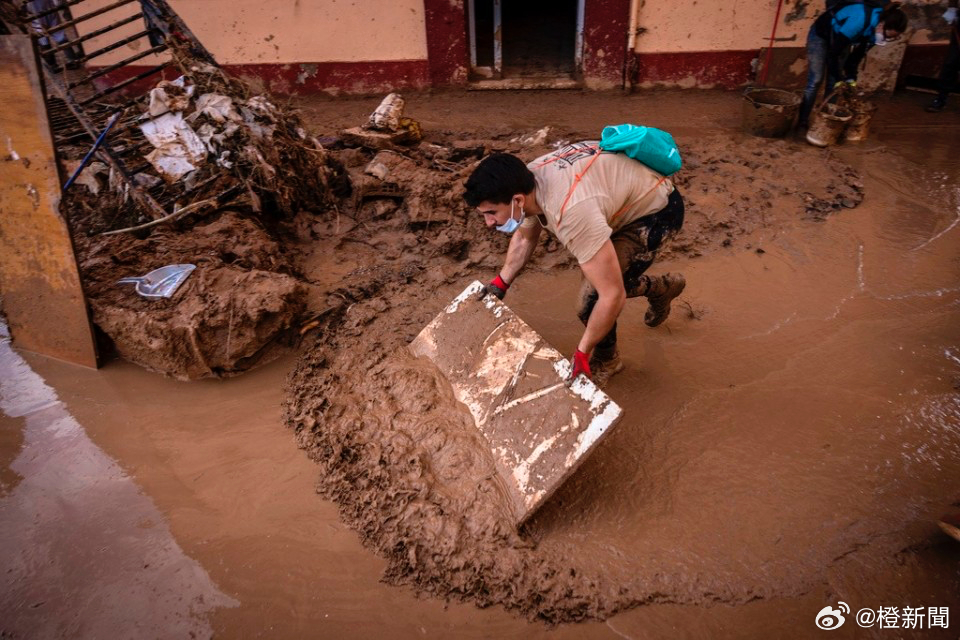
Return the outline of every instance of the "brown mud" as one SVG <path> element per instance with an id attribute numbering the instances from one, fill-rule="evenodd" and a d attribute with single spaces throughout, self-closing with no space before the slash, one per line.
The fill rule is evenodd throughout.
<path id="1" fill-rule="evenodd" d="M 421 119 L 428 139 L 423 147 L 379 154 L 404 197 L 376 195 L 378 184 L 360 177 L 374 152 L 333 149 L 358 185 L 373 184 L 367 197 L 341 202 L 337 210 L 297 216 L 287 236 L 261 235 L 257 224 L 246 230 L 237 216 L 209 219 L 213 263 L 288 275 L 307 293 L 296 297 L 310 321 L 288 389 L 286 420 L 321 471 L 317 489 L 336 503 L 340 518 L 386 563 L 383 576 L 429 598 L 369 585 L 379 560 L 351 546 L 328 502 L 291 496 L 284 465 L 313 474 L 284 456 L 270 426 L 277 416 L 260 417 L 259 432 L 246 421 L 276 399 L 257 386 L 278 384 L 278 364 L 228 382 L 162 385 L 124 364 L 102 371 L 107 391 L 89 392 L 90 382 L 60 374 L 99 442 L 129 465 L 175 524 L 172 531 L 241 608 L 217 614 L 230 636 L 268 627 L 270 634 L 367 635 L 402 628 L 401 637 L 452 632 L 527 637 L 548 632 L 498 610 L 476 611 L 471 605 L 497 605 L 538 621 L 607 620 L 549 631 L 558 637 L 767 636 L 813 633 L 813 614 L 839 597 L 857 606 L 955 606 L 958 552 L 936 529 L 935 518 L 958 497 L 956 237 L 952 229 L 958 179 L 940 129 L 906 128 L 913 104 L 881 121 L 890 148 L 880 143 L 823 152 L 797 140 L 759 141 L 738 133 L 739 100 L 721 93 L 591 96 L 553 93 L 408 97 L 408 115 Z M 608 387 L 627 417 L 522 532 L 512 532 L 490 490 L 490 460 L 477 445 L 463 410 L 428 362 L 413 360 L 403 348 L 472 279 L 489 279 L 501 264 L 506 239 L 461 208 L 459 186 L 479 148 L 517 151 L 529 158 L 551 147 L 525 148 L 514 140 L 550 124 L 549 141 L 594 137 L 603 125 L 633 120 L 661 126 L 676 135 L 688 165 L 677 180 L 689 206 L 684 230 L 652 271 L 683 270 L 690 284 L 668 322 L 654 331 L 643 326 L 643 305 L 627 305 L 620 334 L 627 368 Z M 563 249 L 547 243 L 506 302 L 549 341 L 566 353 L 574 348 L 580 328 L 573 312 L 578 270 Z M 302 105 L 317 135 L 359 123 L 378 99 L 320 100 Z M 166 262 L 183 262 L 182 254 L 161 254 L 176 241 L 131 245 L 136 258 L 157 252 Z M 105 296 L 114 274 L 106 256 L 98 277 Z M 211 354 L 224 349 L 229 328 L 209 343 Z"/>
<path id="2" fill-rule="evenodd" d="M 124 359 L 183 380 L 235 374 L 270 359 L 291 336 L 289 330 L 303 311 L 304 288 L 285 254 L 285 246 L 296 234 L 295 216 L 306 205 L 326 211 L 343 185 L 342 167 L 330 162 L 318 140 L 307 134 L 295 112 L 252 93 L 248 86 L 176 48 L 173 57 L 186 87 L 163 80 L 146 95 L 117 110 L 108 144 L 132 168 L 139 165 L 129 184 L 117 178 L 115 170 L 98 161 L 87 166 L 60 206 L 71 223 L 80 269 L 95 325 Z M 119 277 L 141 276 L 161 266 L 181 263 L 198 267 L 172 299 L 144 299 L 129 284 L 117 285 Z M 59 155 L 65 175 L 72 173 L 88 150 L 79 123 L 67 112 L 56 117 Z M 51 99 L 51 110 L 56 113 L 57 103 Z"/>
<path id="3" fill-rule="evenodd" d="M 367 254 L 377 257 L 374 272 L 351 279 L 350 287 L 366 288 L 399 264 L 401 272 L 424 269 L 426 261 L 454 270 L 495 269 L 507 239 L 492 237 L 474 220 L 467 224 L 460 195 L 463 180 L 478 159 L 491 151 L 513 151 L 529 161 L 559 142 L 591 136 L 575 129 L 550 128 L 539 135 L 536 130 L 429 129 L 422 144 L 377 152 L 344 146 L 334 135 L 352 123 L 342 122 L 332 130 L 315 132 L 333 146 L 326 150 L 302 129 L 298 112 L 250 99 L 243 83 L 197 73 L 203 91 L 222 91 L 257 108 L 241 106 L 246 118 L 228 144 L 240 161 L 215 182 L 228 192 L 245 183 L 235 203 L 135 234 L 101 235 L 124 225 L 129 213 L 112 186 L 94 172 L 66 201 L 94 323 L 123 359 L 180 379 L 233 375 L 267 361 L 294 343 L 298 325 L 306 318 L 346 307 L 365 295 L 329 289 L 327 267 Z M 677 186 L 685 193 L 688 211 L 685 235 L 671 250 L 693 257 L 715 243 L 730 245 L 736 237 L 766 225 L 774 210 L 816 218 L 859 204 L 863 189 L 856 173 L 832 158 L 811 164 L 816 152 L 788 143 L 714 137 L 683 140 L 686 167 L 676 177 Z M 142 275 L 160 266 L 186 262 L 199 266 L 172 300 L 140 299 L 129 285 L 116 285 L 118 278 Z M 571 256 L 548 238 L 538 256 L 538 268 L 572 264 Z M 206 165 L 195 182 L 206 184 L 216 177 Z M 114 135 L 136 141 L 137 129 L 129 127 Z M 796 165 L 813 165 L 817 168 L 792 177 Z M 314 241 L 327 250 L 319 257 L 311 248 Z M 194 201 L 208 196 L 185 189 Z M 294 215 L 293 206 L 306 206 Z"/>
<path id="4" fill-rule="evenodd" d="M 339 504 L 343 518 L 359 532 L 363 541 L 389 561 L 384 579 L 444 598 L 465 599 L 482 606 L 500 604 L 530 617 L 556 622 L 605 617 L 641 603 L 744 603 L 754 598 L 801 594 L 809 586 L 799 582 L 784 592 L 780 578 L 733 589 L 722 576 L 701 574 L 677 579 L 676 566 L 648 560 L 625 574 L 616 556 L 583 551 L 576 543 L 551 541 L 536 517 L 528 530 L 514 532 L 495 486 L 493 460 L 478 440 L 467 413 L 455 401 L 448 385 L 429 363 L 415 361 L 402 349 L 455 294 L 474 278 L 490 278 L 501 265 L 507 237 L 491 232 L 457 200 L 473 161 L 442 164 L 441 180 L 436 179 L 437 163 L 426 153 L 437 146 L 450 154 L 455 136 L 442 134 L 403 156 L 382 152 L 373 159 L 390 165 L 386 180 L 417 192 L 414 213 L 391 201 L 382 210 L 365 203 L 354 218 L 340 217 L 340 230 L 315 227 L 317 252 L 340 263 L 340 280 L 329 289 L 316 333 L 303 343 L 298 367 L 292 378 L 287 422 L 296 430 L 299 443 L 321 467 L 319 491 Z M 694 258 L 719 250 L 762 230 L 817 220 L 860 204 L 864 194 L 858 172 L 826 153 L 793 141 L 769 141 L 737 135 L 713 134 L 692 139 L 678 138 L 686 166 L 675 178 L 687 202 L 687 216 L 682 234 L 664 252 L 664 258 Z M 515 152 L 527 161 L 551 149 L 556 142 L 584 137 L 575 131 L 553 130 L 541 145 L 526 149 L 520 140 L 537 132 L 529 130 L 502 132 L 494 138 L 477 138 L 467 129 L 456 144 L 458 149 Z M 539 249 L 530 270 L 549 273 L 574 264 L 567 251 L 549 242 Z M 333 154 L 355 175 L 372 157 L 351 150 Z M 423 208 L 436 211 L 424 222 Z"/>
<path id="5" fill-rule="evenodd" d="M 189 233 L 163 229 L 154 231 L 145 239 L 87 234 L 85 224 L 75 221 L 75 238 L 94 323 L 108 336 L 120 356 L 143 367 L 181 379 L 192 379 L 236 373 L 268 360 L 281 351 L 283 333 L 293 325 L 304 308 L 304 284 L 294 276 L 280 245 L 254 219 L 225 211 L 194 226 Z M 146 299 L 134 294 L 133 285 L 116 283 L 120 277 L 143 275 L 165 264 L 193 263 L 198 267 L 170 299 Z"/>

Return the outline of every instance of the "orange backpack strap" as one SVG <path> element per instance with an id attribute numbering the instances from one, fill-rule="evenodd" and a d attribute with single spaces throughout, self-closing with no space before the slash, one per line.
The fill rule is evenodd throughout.
<path id="1" fill-rule="evenodd" d="M 646 198 L 654 190 L 666 181 L 667 178 L 664 176 L 659 179 L 655 185 L 640 197 L 632 201 L 619 210 L 611 217 L 610 222 L 612 223 L 622 214 L 635 204 Z"/>
<path id="2" fill-rule="evenodd" d="M 587 172 L 595 161 L 602 154 L 598 151 L 591 159 L 581 173 L 575 174 L 573 183 L 570 188 L 561 206 L 557 221 L 557 227 L 559 228 L 565 209 L 570 199 L 583 177 Z"/>

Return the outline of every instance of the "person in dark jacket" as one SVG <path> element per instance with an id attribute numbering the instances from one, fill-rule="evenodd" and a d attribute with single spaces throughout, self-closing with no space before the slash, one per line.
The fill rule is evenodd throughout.
<path id="1" fill-rule="evenodd" d="M 808 80 L 800 110 L 800 126 L 807 126 L 810 114 L 821 84 L 826 76 L 826 91 L 831 92 L 845 84 L 850 88 L 855 87 L 859 65 L 870 47 L 895 41 L 906 31 L 908 20 L 899 3 L 891 3 L 883 8 L 874 0 L 868 0 L 864 2 L 835 3 L 816 19 L 809 32 L 806 46 L 808 65 Z"/>

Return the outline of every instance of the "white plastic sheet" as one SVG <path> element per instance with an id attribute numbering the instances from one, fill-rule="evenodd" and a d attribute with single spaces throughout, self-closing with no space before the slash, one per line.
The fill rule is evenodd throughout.
<path id="1" fill-rule="evenodd" d="M 168 113 L 143 123 L 140 127 L 145 136 L 155 148 L 146 158 L 162 176 L 175 182 L 204 162 L 207 152 L 207 148 L 204 143 L 184 120 L 182 113 Z"/>
<path id="2" fill-rule="evenodd" d="M 156 117 L 168 112 L 182 112 L 188 109 L 195 89 L 194 85 L 187 85 L 183 76 L 182 76 L 173 81 L 161 81 L 155 88 L 150 91 L 150 99 L 148 111 L 150 117 Z M 176 90 L 171 88 L 176 86 Z"/>
<path id="3" fill-rule="evenodd" d="M 195 121 L 200 115 L 206 115 L 214 121 L 218 123 L 222 123 L 228 120 L 237 122 L 241 121 L 241 117 L 234 107 L 232 99 L 225 95 L 213 93 L 207 93 L 202 95 L 197 99 L 195 111 L 187 119 L 191 122 Z"/>

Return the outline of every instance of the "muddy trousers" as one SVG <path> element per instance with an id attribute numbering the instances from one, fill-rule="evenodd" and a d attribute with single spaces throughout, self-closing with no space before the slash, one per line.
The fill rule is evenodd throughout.
<path id="1" fill-rule="evenodd" d="M 818 35 L 815 28 L 811 26 L 806 45 L 806 51 L 808 67 L 808 77 L 800 108 L 799 122 L 802 126 L 808 124 L 818 92 L 826 77 L 826 87 L 825 92 L 829 93 L 839 79 L 832 76 L 829 72 L 829 67 L 827 63 L 827 57 L 829 53 L 829 46 L 827 40 Z"/>
<path id="2" fill-rule="evenodd" d="M 955 22 L 951 27 L 951 35 L 946 56 L 943 62 L 941 70 L 938 78 L 938 99 L 945 102 L 950 93 L 957 89 L 957 81 L 960 74 L 960 40 L 958 40 L 958 34 L 960 34 L 960 26 Z"/>
<path id="3" fill-rule="evenodd" d="M 663 241 L 675 235 L 682 226 L 684 218 L 684 201 L 678 190 L 674 188 L 668 199 L 667 205 L 660 211 L 643 217 L 615 231 L 610 238 L 616 252 L 624 283 L 627 298 L 646 296 L 650 288 L 650 278 L 644 274 L 654 261 Z M 581 286 L 577 314 L 585 326 L 599 297 L 594 287 L 584 278 Z M 611 357 L 615 351 L 617 338 L 617 323 L 597 345 L 594 352 L 596 357 L 602 360 Z"/>

